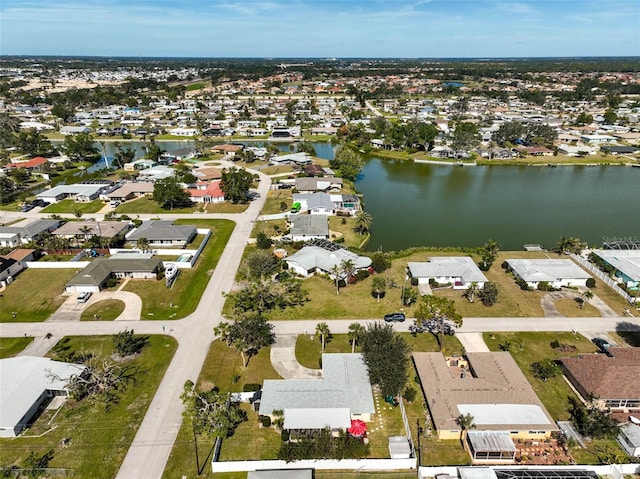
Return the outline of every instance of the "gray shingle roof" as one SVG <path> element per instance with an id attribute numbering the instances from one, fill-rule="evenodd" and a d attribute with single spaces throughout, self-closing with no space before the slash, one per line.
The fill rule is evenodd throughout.
<path id="1" fill-rule="evenodd" d="M 290 233 L 293 236 L 297 235 L 316 236 L 321 235 L 329 237 L 328 217 L 325 215 L 289 215 L 289 222 L 293 223 Z"/>
<path id="2" fill-rule="evenodd" d="M 408 267 L 413 277 L 418 278 L 455 277 L 460 277 L 465 282 L 487 282 L 487 279 L 470 257 L 466 256 L 458 257 L 430 257 L 428 262 L 408 262 Z"/>
<path id="3" fill-rule="evenodd" d="M 317 193 L 305 194 L 293 194 L 293 202 L 306 202 L 309 210 L 320 208 L 331 210 L 335 209 L 335 206 L 331 199 L 330 195 L 326 193 L 322 192 L 315 192 Z"/>
<path id="4" fill-rule="evenodd" d="M 113 273 L 121 272 L 154 273 L 162 268 L 162 261 L 158 258 L 138 258 L 116 259 L 108 259 L 100 258 L 94 260 L 68 282 L 66 286 L 101 286 L 109 277 Z"/>
<path id="5" fill-rule="evenodd" d="M 323 379 L 264 380 L 260 408 L 260 414 L 269 415 L 275 410 L 296 409 L 349 409 L 352 414 L 373 414 L 375 410 L 368 371 L 361 354 L 322 354 Z"/>
<path id="6" fill-rule="evenodd" d="M 126 238 L 130 241 L 135 241 L 140 238 L 145 238 L 150 241 L 163 240 L 188 241 L 197 234 L 196 226 L 186 225 L 176 225 L 170 220 L 150 220 L 142 223 L 137 229 L 130 233 Z"/>
<path id="7" fill-rule="evenodd" d="M 521 278 L 527 282 L 538 282 L 542 281 L 553 282 L 565 279 L 587 279 L 591 277 L 588 273 L 583 270 L 570 259 L 507 259 L 510 268 Z"/>
<path id="8" fill-rule="evenodd" d="M 56 227 L 60 224 L 59 220 L 40 219 L 23 226 L 16 226 L 0 227 L 0 233 L 7 233 L 18 234 L 24 238 L 30 238 L 41 233 L 52 229 Z"/>

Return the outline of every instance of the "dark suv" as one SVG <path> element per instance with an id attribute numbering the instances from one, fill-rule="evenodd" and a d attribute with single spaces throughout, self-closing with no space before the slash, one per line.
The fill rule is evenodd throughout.
<path id="1" fill-rule="evenodd" d="M 396 312 L 397 313 L 392 313 L 384 315 L 384 320 L 388 322 L 404 322 L 405 320 L 405 315 L 404 313 Z"/>
<path id="2" fill-rule="evenodd" d="M 599 348 L 600 351 L 606 353 L 604 354 L 610 355 L 609 349 L 613 346 L 608 342 L 608 341 L 602 338 L 595 338 L 591 341 Z"/>

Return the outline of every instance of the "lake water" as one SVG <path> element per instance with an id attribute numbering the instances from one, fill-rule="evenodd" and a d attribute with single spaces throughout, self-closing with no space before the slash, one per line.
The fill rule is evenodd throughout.
<path id="1" fill-rule="evenodd" d="M 640 168 L 609 166 L 598 167 L 562 166 L 557 167 L 471 166 L 459 167 L 385 160 L 372 158 L 366 164 L 356 184 L 358 191 L 364 195 L 365 208 L 373 217 L 372 237 L 367 249 L 388 251 L 423 245 L 446 246 L 480 246 L 490 237 L 502 244 L 502 248 L 520 250 L 526 243 L 539 243 L 548 248 L 555 246 L 561 236 L 574 236 L 599 246 L 604 238 L 640 238 Z"/>
<path id="2" fill-rule="evenodd" d="M 599 246 L 604 238 L 633 238 L 640 241 L 640 168 L 609 166 L 596 167 L 570 166 L 552 168 L 535 166 L 471 166 L 459 167 L 372 158 L 368 159 L 356 183 L 357 190 L 364 195 L 365 210 L 373 216 L 372 236 L 367 249 L 398 250 L 413 246 L 480 246 L 490 237 L 502 244 L 503 249 L 521 249 L 526 243 L 539 243 L 548 248 L 554 247 L 561 236 L 574 236 Z M 334 158 L 334 147 L 329 143 L 313 143 L 318 157 L 328 159 Z M 169 152 L 194 145 L 187 141 L 160 142 L 163 149 Z M 121 141 L 122 146 L 135 148 L 136 158 L 144 155 L 144 143 L 139 141 Z M 116 151 L 112 142 L 106 142 L 105 147 L 108 158 Z M 288 153 L 289 143 L 276 143 L 279 149 Z M 264 146 L 267 142 L 244 142 L 253 146 Z M 105 166 L 102 162 L 91 166 L 90 171 Z"/>

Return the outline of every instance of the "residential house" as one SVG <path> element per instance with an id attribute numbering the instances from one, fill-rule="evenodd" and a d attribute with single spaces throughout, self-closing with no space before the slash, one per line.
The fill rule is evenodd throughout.
<path id="1" fill-rule="evenodd" d="M 336 212 L 336 214 L 341 215 L 347 214 L 351 216 L 355 215 L 360 209 L 360 202 L 357 196 L 352 194 L 330 194 L 330 198 L 334 205 Z"/>
<path id="2" fill-rule="evenodd" d="M 591 397 L 594 405 L 602 409 L 625 413 L 640 413 L 640 359 L 640 347 L 625 348 L 612 347 L 607 350 L 608 354 L 583 354 L 577 357 L 560 359 L 566 377 L 573 386 L 586 401 Z"/>
<path id="3" fill-rule="evenodd" d="M 191 170 L 195 177 L 200 181 L 205 181 L 218 180 L 222 178 L 222 171 L 220 168 L 208 167 L 201 167 Z"/>
<path id="4" fill-rule="evenodd" d="M 581 135 L 581 139 L 584 143 L 591 144 L 603 144 L 615 142 L 616 138 L 612 136 L 607 135 L 591 134 L 591 135 L 587 134 L 585 135 Z"/>
<path id="5" fill-rule="evenodd" d="M 577 265 L 571 259 L 507 259 L 507 270 L 513 272 L 515 278 L 520 280 L 526 283 L 528 287 L 535 289 L 539 287 L 540 283 L 547 283 L 554 288 L 568 287 L 585 286 L 587 281 L 591 276 Z"/>
<path id="6" fill-rule="evenodd" d="M 118 188 L 106 194 L 106 199 L 111 202 L 123 202 L 136 197 L 147 196 L 151 196 L 154 190 L 154 186 L 152 183 L 144 182 L 127 182 Z"/>
<path id="7" fill-rule="evenodd" d="M 311 245 L 304 247 L 292 255 L 284 259 L 291 271 L 306 278 L 318 272 L 332 276 L 332 270 L 336 267 L 341 269 L 345 261 L 352 261 L 354 268 L 354 273 L 361 269 L 367 269 L 371 266 L 372 260 L 368 257 L 358 255 L 337 244 L 326 241 L 313 241 Z"/>
<path id="8" fill-rule="evenodd" d="M 195 188 L 189 188 L 185 191 L 189 193 L 191 201 L 195 203 L 220 203 L 225 201 L 225 195 L 221 188 L 221 183 L 219 180 L 210 182 L 202 181 L 198 181 L 195 186 Z"/>
<path id="9" fill-rule="evenodd" d="M 419 284 L 427 284 L 434 281 L 441 284 L 450 283 L 454 289 L 465 289 L 474 283 L 481 289 L 488 280 L 471 258 L 467 256 L 455 257 L 430 257 L 428 262 L 408 262 L 408 269 L 412 278 L 416 278 Z"/>
<path id="10" fill-rule="evenodd" d="M 337 178 L 333 177 L 329 178 L 319 177 L 299 177 L 295 179 L 295 187 L 298 193 L 312 193 L 316 192 L 339 191 L 343 188 L 343 182 L 342 178 Z"/>
<path id="11" fill-rule="evenodd" d="M 640 289 L 640 250 L 594 250 L 593 253 L 615 269 L 613 274 L 616 279 L 623 283 L 628 289 L 636 291 Z"/>
<path id="12" fill-rule="evenodd" d="M 640 153 L 640 147 L 636 146 L 628 146 L 610 145 L 606 145 L 599 148 L 603 153 L 608 153 L 614 155 L 634 155 Z"/>
<path id="13" fill-rule="evenodd" d="M 307 241 L 315 239 L 329 239 L 329 234 L 328 217 L 325 215 L 290 215 L 287 220 L 290 225 L 290 236 L 293 241 Z"/>
<path id="14" fill-rule="evenodd" d="M 60 129 L 60 133 L 63 135 L 76 135 L 80 133 L 91 133 L 92 129 L 90 127 L 84 126 L 64 126 Z"/>
<path id="15" fill-rule="evenodd" d="M 20 272 L 27 267 L 26 264 L 27 261 L 33 260 L 34 256 L 35 250 L 31 249 L 16 249 L 5 255 L 0 256 L 0 285 L 5 286 L 13 281 L 14 277 Z"/>
<path id="16" fill-rule="evenodd" d="M 55 203 L 64 199 L 72 199 L 77 202 L 89 202 L 99 198 L 100 194 L 111 187 L 113 183 L 109 181 L 104 182 L 83 183 L 64 185 L 59 185 L 37 194 L 36 198 L 40 199 L 48 203 Z"/>
<path id="17" fill-rule="evenodd" d="M 505 433 L 514 439 L 542 440 L 550 437 L 558 428 L 509 352 L 468 353 L 464 356 L 455 356 L 447 357 L 440 353 L 431 353 L 415 352 L 413 359 L 431 419 L 439 439 L 460 439 L 463 430 L 456 420 L 459 416 L 469 414 L 473 416 L 476 429 L 480 431 Z"/>
<path id="18" fill-rule="evenodd" d="M 139 279 L 158 279 L 164 270 L 163 263 L 159 258 L 154 258 L 152 253 L 137 253 L 139 254 L 115 255 L 110 258 L 98 258 L 93 260 L 67 283 L 65 287 L 66 292 L 70 293 L 91 292 L 98 292 L 105 288 L 109 279 L 113 277 L 122 279 L 126 278 Z"/>
<path id="19" fill-rule="evenodd" d="M 49 358 L 26 356 L 19 356 L 0 360 L 0 423 L 0 437 L 15 437 L 31 423 L 33 419 L 48 401 L 55 396 L 68 396 L 67 382 L 73 375 L 82 375 L 87 366 L 56 361 Z"/>
<path id="20" fill-rule="evenodd" d="M 313 215 L 326 215 L 331 216 L 335 214 L 336 208 L 335 204 L 328 193 L 321 192 L 311 193 L 312 194 L 302 193 L 293 194 L 292 199 L 293 203 L 300 203 L 301 208 L 300 212 L 307 212 Z"/>
<path id="21" fill-rule="evenodd" d="M 135 246 L 138 239 L 145 237 L 151 247 L 184 247 L 196 237 L 197 231 L 195 227 L 190 225 L 175 225 L 172 220 L 148 220 L 143 222 L 140 226 L 131 232 L 126 237 L 128 242 Z"/>
<path id="22" fill-rule="evenodd" d="M 46 166 L 49 162 L 48 158 L 40 157 L 35 157 L 27 161 L 13 161 L 6 166 L 12 168 L 17 168 L 26 169 L 30 171 L 39 171 L 37 172 L 45 171 Z"/>
<path id="23" fill-rule="evenodd" d="M 323 354 L 321 377 L 314 379 L 264 380 L 260 399 L 259 414 L 275 418 L 274 411 L 283 411 L 284 419 L 283 428 L 290 431 L 292 436 L 322 429 L 328 428 L 335 432 L 348 429 L 352 420 L 359 419 L 365 422 L 370 422 L 375 411 L 372 390 L 366 365 L 361 354 Z"/>
<path id="24" fill-rule="evenodd" d="M 272 157 L 269 161 L 269 165 L 294 165 L 301 166 L 308 165 L 312 164 L 312 158 L 305 152 L 298 152 L 300 153 L 295 153 Z"/>
<path id="25" fill-rule="evenodd" d="M 589 146 L 585 146 L 571 145 L 562 144 L 557 146 L 558 153 L 574 157 L 578 157 L 590 155 L 595 155 L 598 151 L 594 148 Z"/>
<path id="26" fill-rule="evenodd" d="M 541 146 L 530 146 L 528 147 L 522 146 L 516 148 L 516 151 L 524 155 L 535 156 L 553 156 L 554 151 L 545 147 Z"/>
<path id="27" fill-rule="evenodd" d="M 100 237 L 113 239 L 119 237 L 124 237 L 131 227 L 130 223 L 123 221 L 96 221 L 91 220 L 87 221 L 69 221 L 52 232 L 53 235 L 71 239 L 77 238 L 86 239 L 93 237 Z"/>
<path id="28" fill-rule="evenodd" d="M 156 165 L 156 166 L 146 169 L 140 171 L 137 178 L 139 181 L 154 182 L 163 179 L 175 176 L 175 169 L 165 165 Z"/>
<path id="29" fill-rule="evenodd" d="M 60 224 L 60 220 L 44 219 L 35 220 L 25 225 L 16 226 L 0 227 L 0 244 L 4 246 L 14 247 L 20 244 L 26 244 L 30 242 L 35 241 L 43 235 L 54 231 Z M 16 235 L 19 240 L 19 242 L 16 242 Z"/>
<path id="30" fill-rule="evenodd" d="M 148 169 L 158 165 L 158 163 L 152 160 L 143 158 L 127 163 L 125 163 L 123 167 L 125 171 L 138 171 Z"/>

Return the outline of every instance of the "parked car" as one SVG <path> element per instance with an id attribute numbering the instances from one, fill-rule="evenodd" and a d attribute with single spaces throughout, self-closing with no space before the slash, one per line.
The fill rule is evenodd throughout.
<path id="1" fill-rule="evenodd" d="M 48 203 L 41 199 L 34 199 L 36 200 L 32 201 L 32 205 L 36 206 L 37 207 L 44 207 L 48 205 Z"/>
<path id="2" fill-rule="evenodd" d="M 404 322 L 406 318 L 404 313 L 396 312 L 397 313 L 392 313 L 384 315 L 384 320 L 387 322 Z"/>
<path id="3" fill-rule="evenodd" d="M 85 303 L 88 301 L 92 294 L 91 292 L 82 292 L 77 298 L 77 302 L 81 303 Z"/>
<path id="4" fill-rule="evenodd" d="M 608 341 L 602 338 L 594 338 L 592 341 L 599 349 L 602 352 L 608 355 L 610 355 L 609 349 L 613 346 L 608 342 Z"/>
<path id="5" fill-rule="evenodd" d="M 21 212 L 27 212 L 35 208 L 35 205 L 30 203 L 25 203 L 21 208 Z"/>

